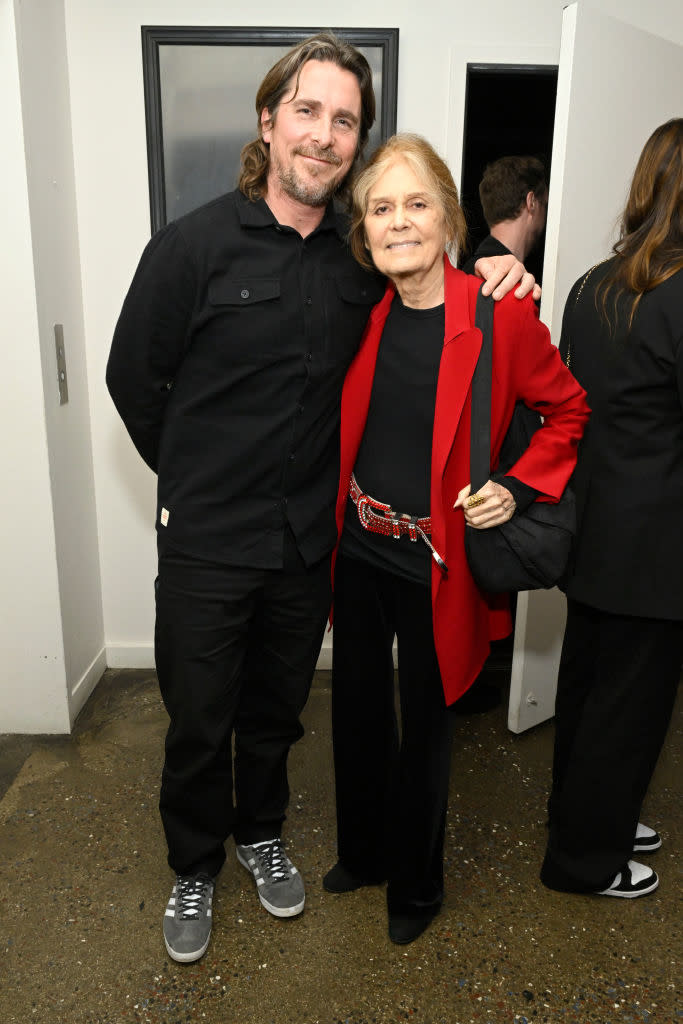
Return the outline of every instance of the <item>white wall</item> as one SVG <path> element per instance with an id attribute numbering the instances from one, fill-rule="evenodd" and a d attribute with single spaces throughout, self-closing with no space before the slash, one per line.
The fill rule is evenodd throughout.
<path id="1" fill-rule="evenodd" d="M 106 666 L 83 323 L 63 3 L 16 2 L 2 2 L 1 47 L 4 181 L 2 279 L 7 288 L 5 311 L 5 359 L 10 365 L 0 417 L 3 428 L 2 478 L 5 485 L 2 522 L 3 566 L 3 659 L 0 686 L 0 732 L 66 732 Z M 59 407 L 53 324 L 64 324 L 69 384 L 69 404 Z"/>
<path id="2" fill-rule="evenodd" d="M 578 0 L 582 3 L 610 16 L 621 20 L 635 27 L 683 46 L 683 6 L 679 0 L 655 0 L 649 3 L 638 0 Z"/>
<path id="3" fill-rule="evenodd" d="M 22 0 L 17 6 L 20 77 L 42 369 L 65 666 L 65 679 L 72 721 L 105 668 L 104 637 L 90 425 L 90 413 L 82 304 L 65 28 L 63 1 Z M 68 403 L 60 407 L 57 383 L 54 332 L 54 323 L 63 324 L 68 380 Z"/>
<path id="4" fill-rule="evenodd" d="M 459 130 L 452 131 L 453 118 L 461 117 L 462 98 L 449 99 L 453 63 L 463 68 L 468 50 L 477 55 L 494 45 L 505 60 L 528 59 L 530 43 L 556 59 L 559 49 L 562 0 L 529 0 L 512 6 L 508 0 L 492 0 L 478 7 L 462 0 L 434 0 L 416 12 L 415 3 L 400 0 L 389 6 L 351 0 L 340 8 L 338 4 L 313 5 L 294 0 L 284 10 L 279 0 L 262 0 L 256 17 L 252 9 L 213 0 L 121 0 L 116 4 L 94 3 L 90 0 L 65 0 L 79 228 L 95 474 L 99 528 L 105 629 L 109 665 L 152 665 L 153 589 L 156 561 L 153 524 L 155 478 L 135 453 L 107 396 L 103 380 L 109 345 L 118 312 L 142 248 L 149 237 L 149 218 L 140 25 L 281 25 L 386 26 L 399 28 L 398 128 L 424 134 L 459 167 Z"/>
<path id="5" fill-rule="evenodd" d="M 3 243 L 0 247 L 0 275 L 3 315 L 3 401 L 0 405 L 0 475 L 3 485 L 0 538 L 3 590 L 0 640 L 2 655 L 0 674 L 0 731 L 68 731 L 69 720 L 64 678 L 64 662 L 49 471 L 35 287 L 14 12 L 13 3 L 0 3 L 0 115 L 4 200 L 0 207 L 0 221 Z"/>

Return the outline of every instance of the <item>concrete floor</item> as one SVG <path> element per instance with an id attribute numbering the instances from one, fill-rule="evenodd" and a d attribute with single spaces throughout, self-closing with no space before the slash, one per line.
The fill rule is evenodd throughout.
<path id="1" fill-rule="evenodd" d="M 678 800 L 683 704 L 681 700 L 642 817 L 662 832 L 665 846 L 651 858 L 662 879 L 657 893 L 635 901 L 555 894 L 543 889 L 537 878 L 545 840 L 544 820 L 553 731 L 551 722 L 519 737 L 507 732 L 504 707 L 460 718 L 455 744 L 447 850 L 447 901 L 443 912 L 423 937 L 408 947 L 392 946 L 387 937 L 383 891 L 379 887 L 333 898 L 322 890 L 321 876 L 336 858 L 329 718 L 329 677 L 319 672 L 305 714 L 306 736 L 291 754 L 292 801 L 286 831 L 289 851 L 307 882 L 307 906 L 301 918 L 280 922 L 260 907 L 250 877 L 235 861 L 232 845 L 216 891 L 213 938 L 205 958 L 185 967 L 167 959 L 161 933 L 162 915 L 172 882 L 156 807 L 166 717 L 152 673 L 108 671 L 83 712 L 71 737 L 1 737 L 0 747 L 0 1024 L 184 1024 L 197 1021 L 218 1024 L 391 1024 L 405 1020 L 423 1024 L 636 1024 L 681 1021 L 683 1009 L 675 988 L 681 956 L 679 863 L 683 826 Z"/>

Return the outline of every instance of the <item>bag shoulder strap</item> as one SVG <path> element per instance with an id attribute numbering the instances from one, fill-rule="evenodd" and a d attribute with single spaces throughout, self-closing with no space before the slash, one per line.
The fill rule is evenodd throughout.
<path id="1" fill-rule="evenodd" d="M 475 315 L 475 325 L 482 333 L 482 344 L 471 385 L 470 470 L 470 480 L 473 493 L 490 478 L 491 426 L 491 395 L 494 299 L 490 296 L 484 296 L 480 288 L 477 297 Z"/>

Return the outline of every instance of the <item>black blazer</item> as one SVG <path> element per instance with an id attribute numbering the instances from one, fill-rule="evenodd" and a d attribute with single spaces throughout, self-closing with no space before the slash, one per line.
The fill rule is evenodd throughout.
<path id="1" fill-rule="evenodd" d="M 578 510 L 578 537 L 567 589 L 568 596 L 608 612 L 673 620 L 683 619 L 683 270 L 642 297 L 631 329 L 628 331 L 628 309 L 622 302 L 613 338 L 596 307 L 595 291 L 611 263 L 602 264 L 591 273 L 577 301 L 582 278 L 571 289 L 564 312 L 560 350 L 580 384 L 585 388 L 592 414 L 580 445 L 574 478 Z"/>

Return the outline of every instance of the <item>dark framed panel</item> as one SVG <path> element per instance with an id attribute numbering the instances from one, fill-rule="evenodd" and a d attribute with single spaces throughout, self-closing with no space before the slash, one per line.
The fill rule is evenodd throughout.
<path id="1" fill-rule="evenodd" d="M 151 223 L 153 233 L 171 220 L 236 186 L 241 147 L 256 136 L 255 95 L 267 70 L 297 42 L 321 30 L 312 28 L 142 27 L 142 40 Z M 337 28 L 331 30 L 363 51 L 372 69 L 378 114 L 366 147 L 367 154 L 396 130 L 398 54 L 398 29 L 355 29 Z"/>

